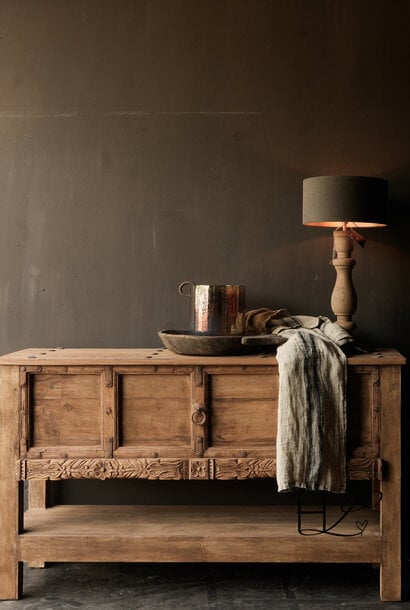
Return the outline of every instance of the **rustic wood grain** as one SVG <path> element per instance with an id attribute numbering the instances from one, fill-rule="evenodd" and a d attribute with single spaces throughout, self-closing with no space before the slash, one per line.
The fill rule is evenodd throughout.
<path id="1" fill-rule="evenodd" d="M 59 506 L 48 509 L 46 517 L 38 511 L 28 512 L 25 521 L 25 532 L 19 539 L 19 556 L 21 560 L 79 561 L 146 561 L 295 562 L 340 562 L 381 561 L 380 538 L 377 513 L 369 510 L 357 513 L 341 526 L 340 533 L 356 532 L 355 520 L 369 521 L 363 537 L 339 538 L 336 545 L 334 537 L 325 534 L 309 537 L 298 534 L 296 507 L 214 506 L 88 506 Z M 335 519 L 340 513 L 339 507 L 329 511 L 329 519 Z M 314 527 L 318 525 L 317 517 L 312 517 L 303 524 Z"/>
<path id="2" fill-rule="evenodd" d="M 0 358 L 1 377 L 0 442 L 0 494 L 9 500 L 0 504 L 0 597 L 11 600 L 21 595 L 21 560 L 29 561 L 31 565 L 43 565 L 45 561 L 273 561 L 369 562 L 381 565 L 380 593 L 383 600 L 401 599 L 400 512 L 400 378 L 404 357 L 390 349 L 349 358 L 348 440 L 349 478 L 369 480 L 384 493 L 379 509 L 368 516 L 354 512 L 355 521 L 369 524 L 361 534 L 352 537 L 302 536 L 296 531 L 296 507 L 45 507 L 45 481 L 69 478 L 139 478 L 165 480 L 249 479 L 275 476 L 275 458 L 278 379 L 275 356 L 197 357 L 180 356 L 163 350 L 128 350 L 30 349 Z M 21 479 L 29 481 L 29 509 L 22 534 Z"/>
<path id="3" fill-rule="evenodd" d="M 48 484 L 46 480 L 41 480 L 35 479 L 31 480 L 28 486 L 28 505 L 29 509 L 38 509 L 43 510 L 49 507 L 49 495 Z M 46 564 L 44 561 L 33 561 L 28 563 L 28 567 L 33 568 L 44 568 Z"/>
<path id="4" fill-rule="evenodd" d="M 382 559 L 380 569 L 380 595 L 382 600 L 391 601 L 400 601 L 402 593 L 401 586 L 401 496 L 400 492 L 401 482 L 401 372 L 399 366 L 387 366 L 381 368 L 380 375 L 381 401 L 381 453 L 387 464 L 387 471 L 381 482 L 381 489 L 383 496 L 380 511 L 382 543 Z"/>
<path id="5" fill-rule="evenodd" d="M 29 348 L 8 354 L 0 357 L 0 365 L 7 364 L 17 364 L 23 366 L 38 366 L 60 364 L 67 366 L 78 365 L 84 366 L 127 365 L 133 366 L 151 364 L 155 366 L 157 363 L 182 366 L 200 365 L 209 366 L 221 364 L 221 357 L 208 356 L 204 357 L 179 355 L 162 348 L 155 349 L 127 348 Z M 359 365 L 376 365 L 393 364 L 402 365 L 406 363 L 404 357 L 394 349 L 380 349 L 367 354 L 356 355 L 348 359 L 349 363 Z M 275 355 L 258 354 L 260 355 L 228 356 L 223 357 L 224 365 L 242 366 L 259 364 L 264 365 L 278 365 Z"/>
<path id="6" fill-rule="evenodd" d="M 19 453 L 19 424 L 18 420 L 19 408 L 19 368 L 15 366 L 1 368 L 0 373 L 0 523 L 0 599 L 18 599 L 22 592 L 22 571 L 17 552 L 16 542 L 21 529 L 21 521 L 23 508 L 21 498 L 21 485 L 13 474 L 15 463 Z"/>

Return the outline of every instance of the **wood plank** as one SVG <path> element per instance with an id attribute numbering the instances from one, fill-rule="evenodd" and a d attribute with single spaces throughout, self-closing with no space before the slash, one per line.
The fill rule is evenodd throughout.
<path id="1" fill-rule="evenodd" d="M 191 438 L 191 447 L 193 454 L 200 458 L 203 457 L 208 441 L 209 423 L 208 379 L 208 375 L 204 372 L 203 367 L 197 366 L 191 376 L 190 382 L 191 386 L 191 411 L 190 416 Z M 197 475 L 204 474 L 202 467 L 194 469 Z M 209 473 L 209 464 L 206 464 L 204 472 Z M 190 472 L 193 473 L 193 471 L 190 467 Z M 206 462 L 202 462 L 203 467 Z"/>
<path id="2" fill-rule="evenodd" d="M 102 429 L 103 415 L 101 411 L 101 404 L 102 388 L 101 375 L 53 374 L 36 373 L 29 375 L 30 384 L 29 403 L 29 416 L 31 431 L 29 439 L 32 448 L 41 447 L 84 446 L 94 446 L 102 444 Z"/>
<path id="3" fill-rule="evenodd" d="M 130 399 L 123 398 L 119 414 L 119 447 L 131 445 L 141 446 L 155 444 L 173 446 L 191 446 L 191 428 L 190 423 L 191 403 L 190 398 L 183 400 L 171 397 L 167 399 L 159 400 L 154 398 Z"/>
<path id="4" fill-rule="evenodd" d="M 126 536 L 113 536 L 107 535 L 99 537 L 84 536 L 76 539 L 72 536 L 50 537 L 23 537 L 19 542 L 19 557 L 23 561 L 82 562 L 229 562 L 310 563 L 319 561 L 323 563 L 380 563 L 380 539 L 375 537 L 357 540 L 353 543 L 347 538 L 336 545 L 328 539 L 319 543 L 313 539 L 294 542 L 294 538 L 269 539 L 265 536 L 243 537 L 226 537 L 222 535 L 206 538 L 195 536 L 188 538 L 170 535 L 154 538 L 148 535 L 138 538 Z"/>
<path id="5" fill-rule="evenodd" d="M 382 600 L 391 601 L 401 601 L 401 499 L 400 495 L 401 483 L 401 372 L 399 366 L 389 366 L 381 368 L 381 454 L 387 463 L 387 472 L 381 483 L 381 490 L 383 494 L 383 499 L 381 503 L 381 530 L 383 538 L 382 555 L 382 560 L 380 572 L 380 596 Z"/>
<path id="6" fill-rule="evenodd" d="M 118 427 L 117 406 L 118 384 L 117 376 L 113 372 L 113 367 L 105 367 L 102 379 L 102 409 L 103 431 L 103 444 L 105 457 L 109 458 L 113 457 L 113 452 L 117 445 L 118 439 Z"/>
<path id="7" fill-rule="evenodd" d="M 171 458 L 188 458 L 194 455 L 192 448 L 188 444 L 186 439 L 182 439 L 180 444 L 176 443 L 170 447 L 168 444 L 161 445 L 153 439 L 151 442 L 145 442 L 141 446 L 133 445 L 117 447 L 114 452 L 114 457 L 120 459 L 137 459 L 162 458 L 166 459 Z"/>
<path id="8" fill-rule="evenodd" d="M 52 348 L 29 348 L 12 353 L 0 356 L 0 365 L 6 364 L 11 365 L 36 366 L 63 364 L 68 366 L 73 365 L 80 365 L 85 366 L 100 365 L 104 366 L 108 364 L 116 365 L 155 364 L 159 363 L 181 365 L 213 365 L 228 364 L 245 366 L 257 363 L 268 365 L 277 365 L 275 354 L 266 354 L 235 356 L 188 356 L 176 354 L 165 349 L 159 348 L 66 348 L 62 349 Z M 348 358 L 348 364 L 359 364 L 402 365 L 406 363 L 405 358 L 395 349 L 380 349 L 367 354 L 356 355 Z"/>
<path id="9" fill-rule="evenodd" d="M 58 506 L 44 511 L 28 511 L 25 520 L 25 532 L 18 539 L 20 560 L 69 561 L 192 561 L 319 562 L 379 562 L 381 555 L 377 512 L 368 510 L 356 512 L 345 521 L 338 531 L 342 533 L 358 532 L 354 521 L 368 519 L 369 523 L 362 536 L 338 537 L 336 546 L 334 537 L 329 535 L 303 536 L 298 533 L 296 507 L 216 506 Z M 321 517 L 306 516 L 304 527 L 321 525 Z M 329 508 L 328 520 L 335 519 L 340 513 L 340 508 Z"/>
<path id="10" fill-rule="evenodd" d="M 277 432 L 277 401 L 271 403 L 264 400 L 241 400 L 221 401 L 213 399 L 211 403 L 211 424 L 210 447 L 224 447 L 231 445 L 247 447 L 257 444 L 264 444 L 267 448 L 275 447 Z"/>
<path id="11" fill-rule="evenodd" d="M 231 374 L 211 375 L 209 380 L 211 393 L 213 400 L 234 399 L 241 399 L 245 396 L 246 400 L 251 399 L 277 401 L 278 387 L 278 374 L 276 368 L 273 374 L 265 374 L 242 374 L 240 368 L 236 374 Z"/>
<path id="12" fill-rule="evenodd" d="M 190 537 L 223 534 L 227 537 L 240 535 L 244 537 L 264 534 L 270 538 L 284 537 L 307 540 L 298 533 L 297 503 L 293 505 L 271 505 L 263 506 L 241 505 L 63 505 L 53 506 L 44 511 L 28 510 L 24 516 L 24 536 L 48 536 L 52 531 L 56 536 L 67 535 L 81 537 L 84 533 L 93 536 L 110 534 L 136 537 L 143 535 L 159 536 L 172 534 Z M 347 515 L 345 519 L 336 531 L 344 534 L 358 532 L 355 521 L 367 519 L 369 523 L 363 535 L 355 539 L 379 536 L 379 515 L 377 511 L 362 508 Z M 322 516 L 307 514 L 303 516 L 303 528 L 322 526 Z M 337 520 L 342 514 L 340 506 L 329 504 L 327 508 L 328 521 Z M 319 507 L 306 505 L 302 509 L 319 511 Z M 334 546 L 334 538 L 323 535 L 314 538 L 332 540 Z"/>
<path id="13" fill-rule="evenodd" d="M 25 367 L 19 367 L 20 401 L 20 420 L 19 424 L 20 432 L 20 449 L 19 451 L 21 459 L 27 457 L 27 452 L 29 448 L 29 440 L 31 435 L 30 424 L 31 423 L 30 416 L 30 411 L 29 407 L 30 403 L 30 385 L 28 381 L 28 375 Z"/>
<path id="14" fill-rule="evenodd" d="M 21 565 L 18 561 L 16 542 L 17 537 L 20 531 L 22 511 L 21 492 L 21 484 L 15 478 L 15 466 L 19 451 L 19 424 L 18 420 L 19 412 L 19 367 L 12 367 L 1 367 L 0 372 L 0 507 L 0 599 L 17 599 L 21 596 L 22 588 L 22 578 Z"/>
<path id="15" fill-rule="evenodd" d="M 127 348 L 66 348 L 53 351 L 47 348 L 30 348 L 5 355 L 0 357 L 0 364 L 18 364 L 24 366 L 32 366 L 63 365 L 67 366 L 78 365 L 84 366 L 129 365 L 157 365 L 161 364 L 173 366 L 187 366 L 221 364 L 221 362 L 228 364 L 252 365 L 261 360 L 265 364 L 277 364 L 276 359 L 274 355 L 265 356 L 265 354 L 237 356 L 192 356 L 176 354 L 165 349 Z"/>
<path id="16" fill-rule="evenodd" d="M 155 375 L 148 375 L 141 373 L 137 375 L 129 374 L 120 375 L 119 381 L 121 384 L 121 391 L 122 397 L 127 399 L 134 398 L 144 398 L 167 399 L 173 398 L 178 399 L 189 399 L 191 382 L 190 381 L 190 374 L 180 375 L 182 374 L 162 374 L 160 368 Z"/>
<path id="17" fill-rule="evenodd" d="M 28 505 L 29 509 L 46 509 L 49 505 L 49 497 L 47 481 L 45 480 L 31 480 L 28 487 Z"/>
<path id="18" fill-rule="evenodd" d="M 365 366 L 361 365 L 352 367 L 348 371 L 347 398 L 348 436 L 347 435 L 348 454 L 360 458 L 374 458 L 380 456 L 380 366 Z"/>
<path id="19" fill-rule="evenodd" d="M 387 365 L 402 365 L 406 364 L 406 359 L 396 350 L 392 348 L 383 348 L 381 349 L 375 349 L 366 354 L 358 354 L 348 358 L 348 364 L 355 365 L 378 365 L 382 366 Z"/>
<path id="20" fill-rule="evenodd" d="M 146 446 L 179 446 L 191 447 L 191 374 L 185 375 L 164 375 L 159 372 L 154 375 L 118 375 L 119 390 L 118 419 L 118 448 L 133 446 L 140 448 Z"/>
<path id="21" fill-rule="evenodd" d="M 46 509 L 49 504 L 49 486 L 47 481 L 43 480 L 31 480 L 28 486 L 28 505 L 29 509 Z M 28 567 L 33 568 L 45 568 L 45 561 L 34 561 L 28 563 Z"/>
<path id="22" fill-rule="evenodd" d="M 210 411 L 211 419 L 209 444 L 210 456 L 213 449 L 233 445 L 237 449 L 248 450 L 248 448 L 259 444 L 272 451 L 276 443 L 277 427 L 277 408 L 278 378 L 277 369 L 273 369 L 273 373 L 256 374 L 252 372 L 243 373 L 240 366 L 235 374 L 216 374 L 208 375 L 209 381 Z"/>
<path id="23" fill-rule="evenodd" d="M 47 459 L 86 458 L 91 458 L 106 457 L 106 448 L 101 444 L 97 445 L 91 445 L 87 446 L 83 445 L 72 445 L 50 446 L 37 446 L 29 450 L 27 456 L 30 459 L 40 460 L 41 459 Z"/>
<path id="24" fill-rule="evenodd" d="M 36 373 L 31 376 L 33 397 L 37 400 L 51 400 L 68 401 L 74 399 L 90 399 L 99 400 L 101 393 L 101 384 L 100 375 L 96 374 L 87 375 L 74 373 L 72 374 L 52 374 Z"/>
<path id="25" fill-rule="evenodd" d="M 64 401 L 48 399 L 41 399 L 32 406 L 32 438 L 31 447 L 45 446 L 58 447 L 64 445 L 78 445 L 82 446 L 99 445 L 102 441 L 102 418 L 100 402 L 94 399 L 74 399 L 69 401 Z"/>

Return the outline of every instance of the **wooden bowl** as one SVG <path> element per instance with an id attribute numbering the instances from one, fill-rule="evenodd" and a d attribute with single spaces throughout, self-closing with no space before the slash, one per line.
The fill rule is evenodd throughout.
<path id="1" fill-rule="evenodd" d="M 189 355 L 214 356 L 239 355 L 244 354 L 259 353 L 268 349 L 274 349 L 287 340 L 283 337 L 272 335 L 254 335 L 250 336 L 238 335 L 213 336 L 209 335 L 198 335 L 185 330 L 162 330 L 157 333 L 166 348 L 179 354 Z"/>

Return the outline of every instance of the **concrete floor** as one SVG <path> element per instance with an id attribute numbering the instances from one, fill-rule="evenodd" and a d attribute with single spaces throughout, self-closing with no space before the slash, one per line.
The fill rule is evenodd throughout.
<path id="1" fill-rule="evenodd" d="M 395 603 L 379 601 L 378 571 L 369 566 L 339 565 L 189 564 L 74 564 L 51 564 L 45 569 L 24 569 L 24 596 L 21 600 L 0 602 L 0 610 L 51 610 L 84 608 L 88 610 L 101 610 L 212 609 L 222 610 L 241 609 L 331 610 L 335 608 L 345 608 L 361 610 L 410 608 L 410 602 Z"/>

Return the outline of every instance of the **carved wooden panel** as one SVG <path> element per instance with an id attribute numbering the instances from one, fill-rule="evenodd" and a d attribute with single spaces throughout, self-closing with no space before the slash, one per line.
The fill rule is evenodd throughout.
<path id="1" fill-rule="evenodd" d="M 23 460 L 18 462 L 18 479 L 23 480 L 62 480 L 71 478 L 76 479 L 127 479 L 178 480 L 188 478 L 188 461 L 175 459 L 124 459 L 120 460 L 114 459 L 109 460 L 99 459 L 73 459 L 63 460 L 52 459 L 48 460 Z"/>
<path id="2" fill-rule="evenodd" d="M 201 459 L 189 459 L 189 479 L 196 480 L 206 480 L 214 478 L 214 461 L 212 460 L 200 458 Z"/>
<path id="3" fill-rule="evenodd" d="M 276 463 L 274 458 L 217 458 L 213 459 L 203 458 L 182 459 L 172 458 L 147 459 L 143 458 L 128 459 L 36 459 L 18 460 L 17 465 L 17 480 L 62 480 L 70 478 L 79 479 L 143 479 L 180 480 L 184 479 L 199 480 L 207 480 L 218 479 L 222 480 L 260 478 L 274 478 L 276 473 Z M 348 477 L 352 480 L 382 480 L 382 459 L 367 459 L 355 458 L 348 463 Z"/>
<path id="4" fill-rule="evenodd" d="M 216 458 L 214 461 L 214 478 L 223 480 L 232 479 L 241 479 L 275 477 L 276 469 L 275 459 L 260 458 L 246 459 L 242 458 L 234 459 L 220 459 Z"/>

